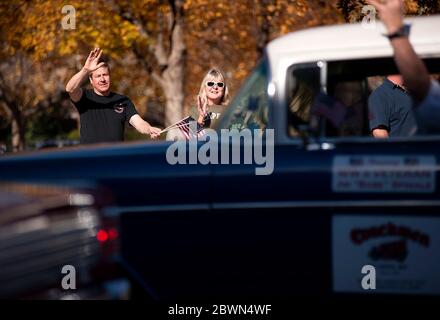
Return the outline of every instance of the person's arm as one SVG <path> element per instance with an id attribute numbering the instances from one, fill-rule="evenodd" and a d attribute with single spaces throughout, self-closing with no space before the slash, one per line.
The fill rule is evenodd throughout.
<path id="1" fill-rule="evenodd" d="M 157 138 L 160 134 L 161 129 L 154 127 L 153 127 L 144 120 L 137 114 L 134 115 L 129 118 L 129 123 L 139 132 L 143 134 L 149 135 L 153 139 Z"/>
<path id="2" fill-rule="evenodd" d="M 418 57 L 409 41 L 407 36 L 402 36 L 389 39 L 394 52 L 394 58 L 398 68 L 404 80 L 405 85 L 417 103 L 422 102 L 430 90 L 430 77 L 425 65 L 422 60 Z M 383 1 L 375 0 L 367 0 L 368 3 L 375 6 L 379 12 L 379 16 L 384 24 L 389 34 L 392 34 L 402 29 L 404 25 L 403 22 L 403 0 L 387 0 Z"/>
<path id="3" fill-rule="evenodd" d="M 395 38 L 391 40 L 391 44 L 394 50 L 396 63 L 402 75 L 405 85 L 417 103 L 422 102 L 429 92 L 431 83 L 429 74 L 423 61 L 418 57 L 409 41 L 407 37 Z"/>
<path id="4" fill-rule="evenodd" d="M 66 90 L 68 93 L 70 97 L 73 102 L 77 102 L 81 99 L 82 93 L 81 85 L 84 83 L 88 76 L 88 72 L 86 70 L 82 69 L 70 79 L 66 86 Z"/>
<path id="5" fill-rule="evenodd" d="M 381 91 L 381 87 L 377 87 L 370 95 L 368 99 L 369 126 L 371 131 L 372 136 L 375 138 L 389 138 L 389 129 L 390 109 L 389 100 L 386 94 Z"/>
<path id="6" fill-rule="evenodd" d="M 66 92 L 68 92 L 70 97 L 73 102 L 78 102 L 81 98 L 82 94 L 82 90 L 81 88 L 82 84 L 86 81 L 90 73 L 102 66 L 104 64 L 103 62 L 99 63 L 99 59 L 101 56 L 102 52 L 99 48 L 95 48 L 95 49 L 91 51 L 82 69 L 72 77 L 69 81 L 66 86 Z"/>
<path id="7" fill-rule="evenodd" d="M 375 128 L 377 129 L 373 129 L 372 132 L 373 137 L 378 138 L 388 138 L 389 136 L 389 134 L 387 130 L 385 129 Z"/>

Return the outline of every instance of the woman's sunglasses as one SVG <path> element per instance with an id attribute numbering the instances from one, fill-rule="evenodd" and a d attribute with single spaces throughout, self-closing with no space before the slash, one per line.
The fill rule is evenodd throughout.
<path id="1" fill-rule="evenodd" d="M 209 87 L 214 87 L 212 86 L 216 85 L 220 88 L 223 88 L 224 87 L 224 83 L 222 82 L 217 82 L 209 81 L 205 84 Z"/>

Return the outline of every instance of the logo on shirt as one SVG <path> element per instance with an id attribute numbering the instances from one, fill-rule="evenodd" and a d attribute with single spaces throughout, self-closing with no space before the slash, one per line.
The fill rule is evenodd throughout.
<path id="1" fill-rule="evenodd" d="M 124 105 L 122 104 L 118 104 L 113 107 L 115 108 L 113 108 L 116 113 L 122 113 L 124 110 Z"/>
<path id="2" fill-rule="evenodd" d="M 220 118 L 221 113 L 210 112 L 209 115 L 211 120 L 218 119 Z"/>

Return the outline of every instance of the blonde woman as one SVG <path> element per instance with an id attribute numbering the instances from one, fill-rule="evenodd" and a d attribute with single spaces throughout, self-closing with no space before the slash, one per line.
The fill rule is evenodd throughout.
<path id="1" fill-rule="evenodd" d="M 207 72 L 202 81 L 196 101 L 197 105 L 192 108 L 190 112 L 190 116 L 205 128 L 213 127 L 220 117 L 229 102 L 229 90 L 222 72 L 218 69 L 213 68 Z M 175 129 L 168 131 L 167 140 L 185 139 L 185 138 L 179 129 Z"/>

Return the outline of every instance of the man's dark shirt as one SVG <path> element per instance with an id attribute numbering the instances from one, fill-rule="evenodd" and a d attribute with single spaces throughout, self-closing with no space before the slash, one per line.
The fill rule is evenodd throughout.
<path id="1" fill-rule="evenodd" d="M 98 95 L 92 90 L 84 90 L 80 100 L 73 105 L 78 109 L 80 116 L 80 142 L 85 144 L 92 143 L 123 141 L 124 137 L 125 122 L 129 120 L 133 115 L 137 114 L 135 107 L 128 97 L 111 92 L 108 96 L 102 96 Z"/>
<path id="2" fill-rule="evenodd" d="M 411 97 L 406 93 L 404 89 L 396 85 L 386 78 L 382 85 L 372 92 L 369 98 L 369 122 L 370 130 L 377 129 L 386 129 L 389 133 L 389 137 L 406 136 L 410 136 L 416 134 L 417 126 L 414 114 L 413 114 Z"/>

